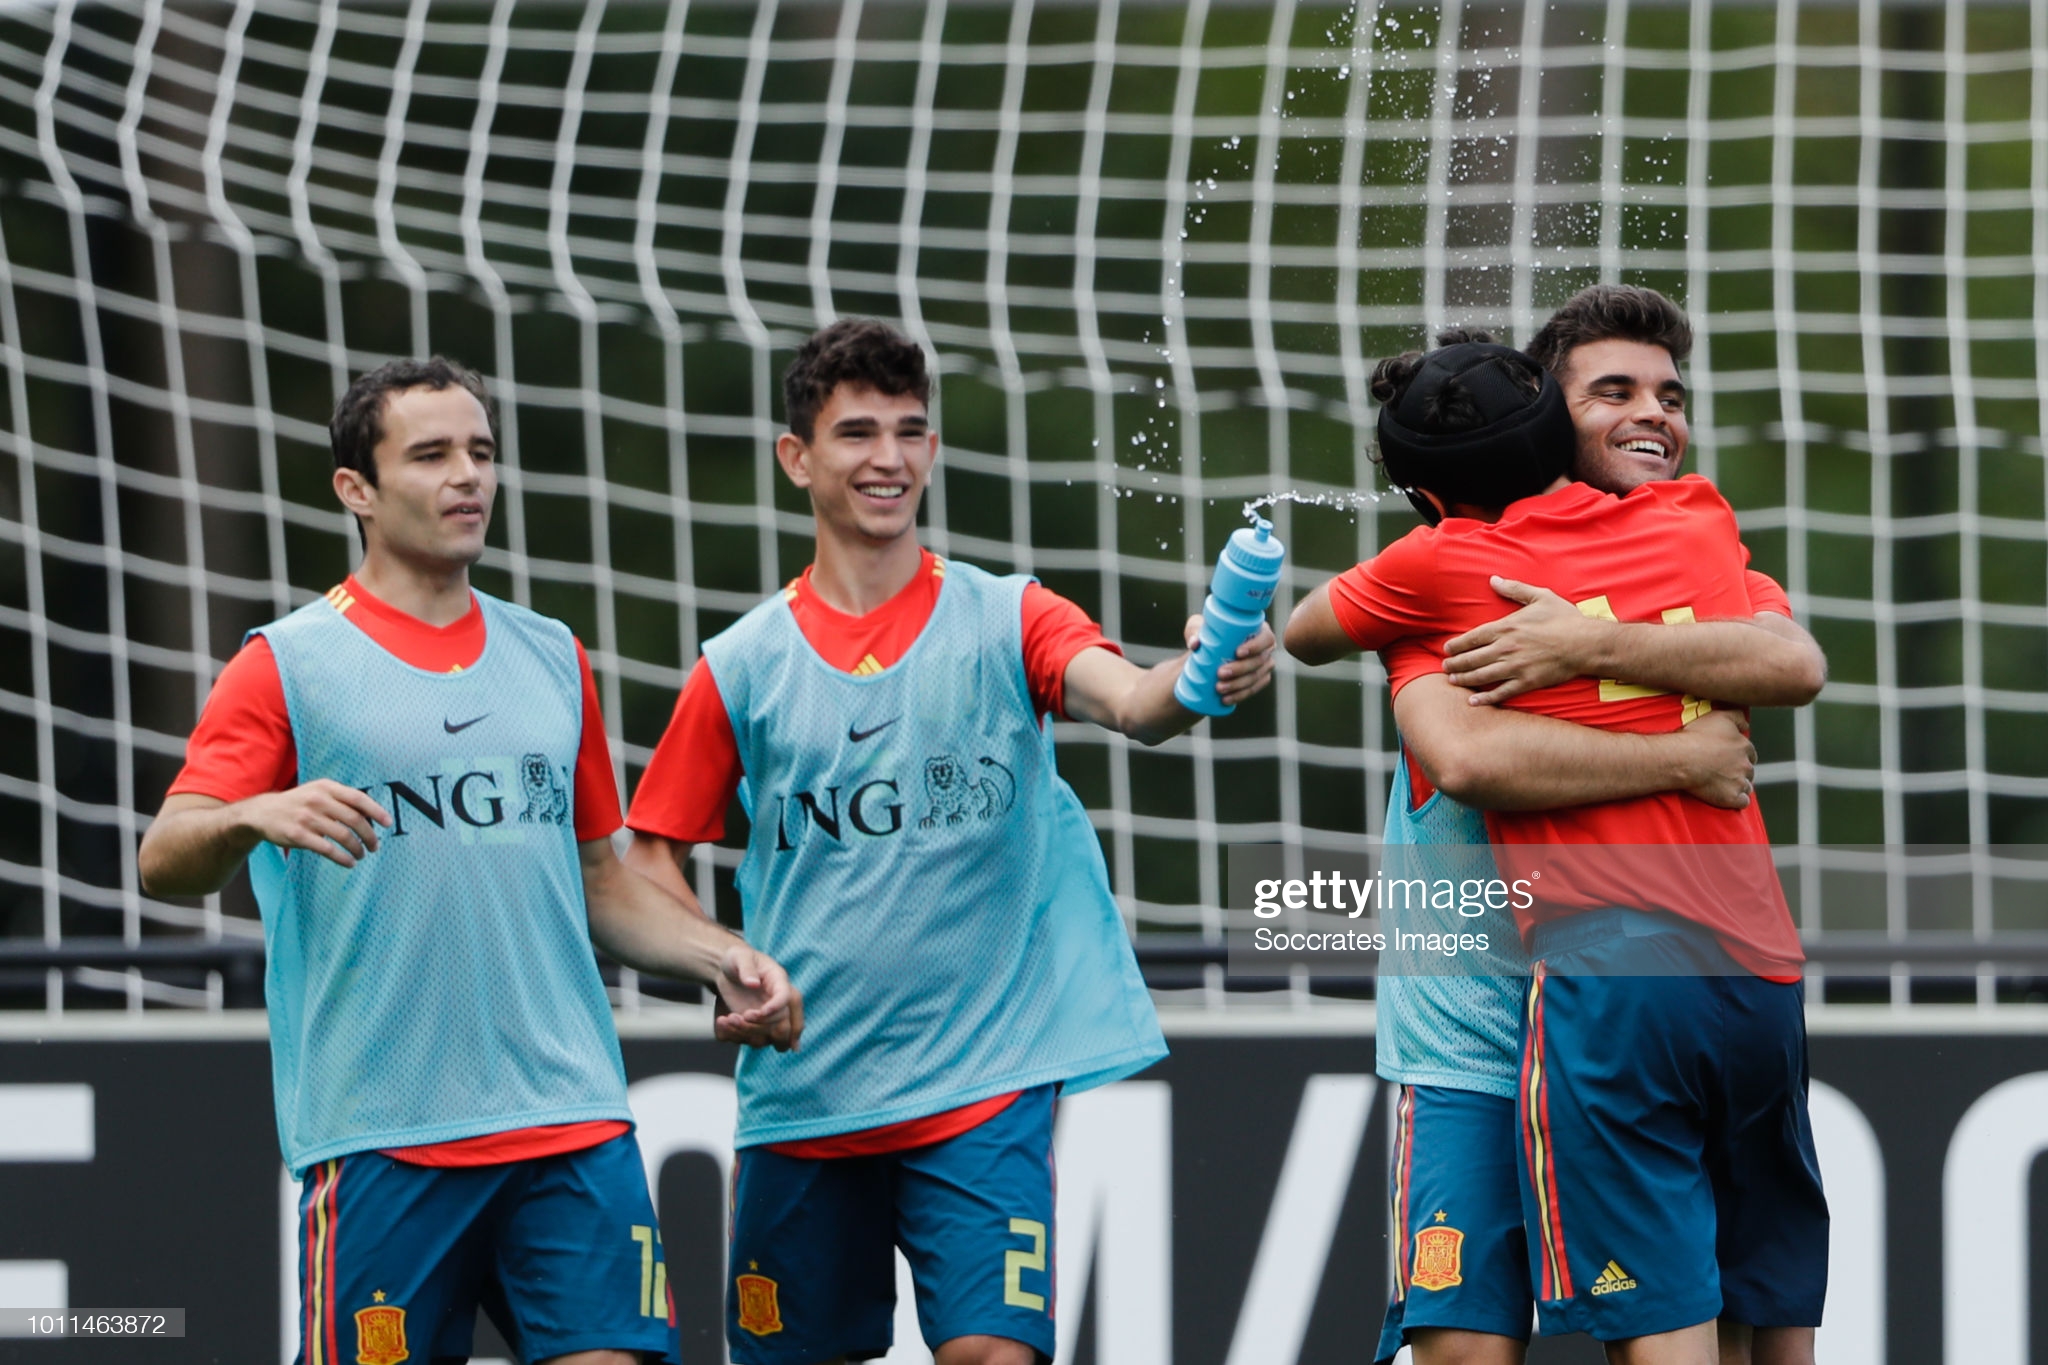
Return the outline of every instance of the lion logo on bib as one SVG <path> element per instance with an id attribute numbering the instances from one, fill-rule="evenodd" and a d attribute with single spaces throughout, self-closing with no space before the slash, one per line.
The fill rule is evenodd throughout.
<path id="1" fill-rule="evenodd" d="M 530 752 L 520 760 L 520 769 L 525 805 L 518 818 L 521 823 L 566 824 L 569 814 L 570 802 L 568 792 L 557 778 L 553 767 L 545 755 Z"/>
<path id="2" fill-rule="evenodd" d="M 965 823 L 970 815 L 986 821 L 1006 813 L 1014 803 L 1016 787 L 1015 775 L 1003 764 L 986 756 L 979 759 L 979 774 L 971 774 L 963 762 L 950 754 L 930 757 L 925 762 L 925 790 L 933 808 L 920 821 L 921 829 L 933 829 L 942 822 L 948 826 Z"/>

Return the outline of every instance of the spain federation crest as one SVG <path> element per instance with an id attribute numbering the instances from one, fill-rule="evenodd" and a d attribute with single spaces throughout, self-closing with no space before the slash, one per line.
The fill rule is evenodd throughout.
<path id="1" fill-rule="evenodd" d="M 1410 1283 L 1415 1288 L 1439 1291 L 1462 1283 L 1462 1231 L 1446 1226 L 1429 1226 L 1415 1233 L 1414 1259 Z"/>
<path id="2" fill-rule="evenodd" d="M 779 1317 L 778 1284 L 774 1279 L 750 1273 L 736 1276 L 739 1327 L 757 1336 L 764 1336 L 781 1331 L 784 1327 Z"/>
<path id="3" fill-rule="evenodd" d="M 360 1365 L 397 1365 L 410 1357 L 405 1334 L 405 1309 L 396 1306 L 381 1305 L 359 1309 L 355 1314 L 358 1336 L 358 1353 L 356 1358 Z"/>

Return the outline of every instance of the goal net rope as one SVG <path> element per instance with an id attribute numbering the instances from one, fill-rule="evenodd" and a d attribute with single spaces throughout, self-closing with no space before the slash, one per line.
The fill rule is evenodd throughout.
<path id="1" fill-rule="evenodd" d="M 2048 391 L 2048 5 L 1674 2 L 1383 5 L 922 0 L 393 3 L 63 3 L 0 8 L 0 807 L 0 926 L 17 938 L 255 936 L 247 897 L 168 905 L 140 891 L 133 855 L 213 678 L 247 631 L 339 582 L 356 550 L 330 489 L 325 420 L 348 377 L 394 356 L 445 352 L 487 373 L 503 411 L 503 493 L 478 585 L 569 621 L 591 652 L 623 784 L 637 780 L 700 644 L 807 562 L 809 510 L 772 466 L 779 372 L 804 334 L 849 313 L 896 320 L 936 358 L 944 452 L 925 505 L 930 548 L 1002 571 L 1028 571 L 1083 605 L 1142 663 L 1167 656 L 1245 502 L 1272 496 L 1294 598 L 1413 524 L 1402 501 L 1372 502 L 1370 365 L 1444 325 L 1482 325 L 1519 344 L 1576 288 L 1603 279 L 1658 286 L 1692 311 L 1692 460 L 1738 507 L 1748 542 L 1828 650 L 1834 676 L 1818 705 L 1757 717 L 1763 801 L 1779 843 L 2048 842 L 2048 563 L 2040 418 Z M 1090 807 L 1133 928 L 1220 935 L 1229 843 L 1345 848 L 1381 827 L 1394 736 L 1381 671 L 1372 659 L 1308 673 L 1283 660 L 1271 696 L 1154 752 L 1062 722 L 1061 765 Z M 1810 931 L 1918 929 L 1897 890 L 1799 907 Z M 49 987 L 127 991 L 129 1002 L 208 1003 L 205 991 L 79 969 Z M 736 850 L 700 851 L 706 898 L 729 899 Z M 1987 897 L 1967 930 L 1999 930 Z"/>

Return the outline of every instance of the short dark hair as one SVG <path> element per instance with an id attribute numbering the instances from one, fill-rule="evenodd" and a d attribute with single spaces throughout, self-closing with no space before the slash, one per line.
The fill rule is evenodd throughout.
<path id="1" fill-rule="evenodd" d="M 388 395 L 417 387 L 439 390 L 457 385 L 476 398 L 485 411 L 494 443 L 499 439 L 498 412 L 481 376 L 460 363 L 435 354 L 425 361 L 394 360 L 364 374 L 353 382 L 337 404 L 329 424 L 330 444 L 335 467 L 357 470 L 373 487 L 378 483 L 374 451 L 384 434 L 383 409 Z"/>
<path id="2" fill-rule="evenodd" d="M 1450 433 L 1475 429 L 1485 424 L 1485 417 L 1463 383 L 1454 378 L 1445 382 L 1428 400 L 1425 412 L 1421 415 L 1431 431 Z M 1427 352 L 1411 351 L 1379 362 L 1372 373 L 1369 389 L 1376 402 L 1383 406 L 1397 404 L 1413 381 Z M 1496 343 L 1496 338 L 1485 330 L 1454 328 L 1439 333 L 1435 339 L 1438 348 L 1465 343 Z M 1542 388 L 1541 372 L 1532 364 L 1525 373 L 1518 365 L 1511 372 L 1512 378 L 1532 395 Z M 1383 453 L 1376 447 L 1371 458 L 1385 467 Z M 1403 487 L 1412 482 L 1396 479 Z"/>
<path id="3" fill-rule="evenodd" d="M 1663 294 L 1647 287 L 1619 284 L 1598 284 L 1578 291 L 1550 317 L 1526 348 L 1528 354 L 1561 380 L 1571 352 L 1579 346 L 1606 340 L 1623 340 L 1661 346 L 1677 364 L 1688 359 L 1693 343 L 1693 329 L 1684 311 Z"/>
<path id="4" fill-rule="evenodd" d="M 807 442 L 813 437 L 816 418 L 842 383 L 871 388 L 887 396 L 913 395 L 928 407 L 932 385 L 922 349 L 893 327 L 876 319 L 846 317 L 820 330 L 804 341 L 783 376 L 782 387 L 788 429 Z"/>

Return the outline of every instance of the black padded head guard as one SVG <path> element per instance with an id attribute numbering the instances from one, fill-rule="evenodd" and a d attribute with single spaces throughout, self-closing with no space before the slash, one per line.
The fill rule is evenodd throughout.
<path id="1" fill-rule="evenodd" d="M 1440 520 L 1436 510 L 1413 490 L 1426 489 L 1447 503 L 1497 508 L 1540 491 L 1569 469 L 1576 449 L 1576 433 L 1560 387 L 1549 373 L 1512 347 L 1489 342 L 1458 342 L 1424 355 L 1404 391 L 1379 409 L 1377 426 L 1380 460 L 1391 481 L 1403 489 L 1428 523 Z M 1533 393 L 1528 385 L 1532 374 L 1541 381 Z"/>

